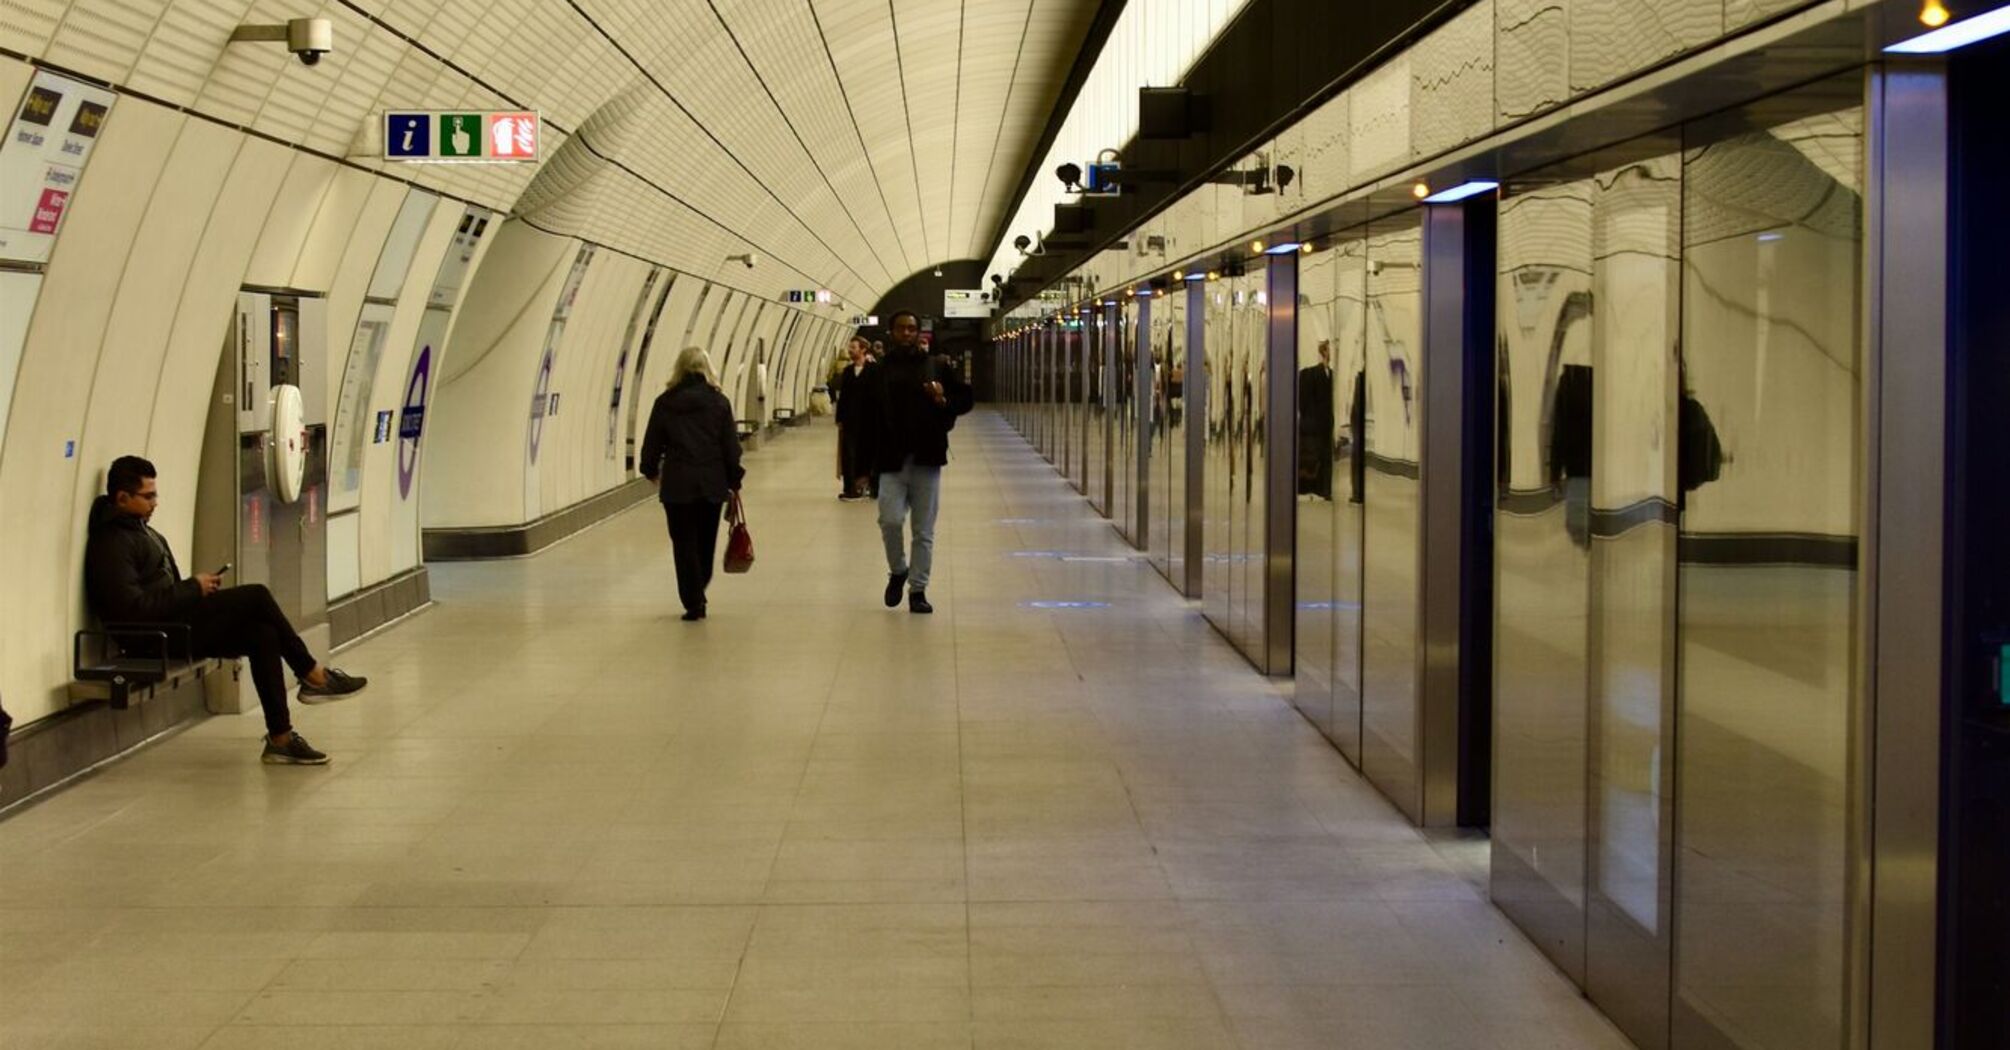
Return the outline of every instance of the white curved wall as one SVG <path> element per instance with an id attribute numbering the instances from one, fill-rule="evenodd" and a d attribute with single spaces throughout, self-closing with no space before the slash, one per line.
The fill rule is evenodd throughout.
<path id="1" fill-rule="evenodd" d="M 9 601 L 0 604 L 0 695 L 21 723 L 66 708 L 71 635 L 84 621 L 81 570 L 86 515 L 110 458 L 144 454 L 160 467 L 164 502 L 155 520 L 188 570 L 203 435 L 223 344 L 241 287 L 271 287 L 327 298 L 326 347 L 316 379 L 327 384 L 330 426 L 361 316 L 388 317 L 382 349 L 358 409 L 370 424 L 353 511 L 329 528 L 331 595 L 378 583 L 418 564 L 421 501 L 429 524 L 517 524 L 602 492 L 625 481 L 626 425 L 610 459 L 605 433 L 613 379 L 647 273 L 660 264 L 599 246 L 559 347 L 551 389 L 561 394 L 535 473 L 525 469 L 529 397 L 558 292 L 582 242 L 495 218 L 475 247 L 455 311 L 428 308 L 428 298 L 470 205 L 399 176 L 481 191 L 475 203 L 505 210 L 524 182 L 511 172 L 368 171 L 140 97 L 122 94 L 113 106 L 43 270 L 0 273 L 0 562 Z M 705 281 L 665 269 L 672 286 L 646 367 L 623 383 L 623 402 L 653 399 L 682 345 L 707 338 L 728 289 L 714 285 L 702 316 L 692 317 Z M 419 355 L 430 350 L 433 380 L 420 479 L 401 488 L 397 416 Z M 0 56 L 0 105 L 17 106 L 34 68 Z M 388 238 L 412 242 L 400 272 L 378 273 Z M 764 332 L 795 311 L 772 302 L 761 318 Z M 392 438 L 373 440 L 378 412 L 392 412 Z"/>

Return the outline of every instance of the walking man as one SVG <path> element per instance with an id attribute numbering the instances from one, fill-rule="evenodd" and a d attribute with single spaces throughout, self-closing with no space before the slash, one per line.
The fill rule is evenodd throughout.
<path id="1" fill-rule="evenodd" d="M 919 319 L 913 311 L 901 310 L 890 318 L 891 345 L 883 361 L 863 374 L 870 378 L 845 394 L 867 393 L 852 418 L 878 422 L 872 451 L 878 476 L 879 517 L 889 573 L 883 601 L 888 608 L 896 607 L 906 589 L 911 613 L 933 613 L 926 595 L 932 560 L 933 534 L 939 503 L 940 475 L 948 457 L 948 435 L 958 417 L 972 409 L 973 393 L 948 360 L 929 357 L 919 344 Z M 911 553 L 902 531 L 905 524 L 912 527 Z"/>

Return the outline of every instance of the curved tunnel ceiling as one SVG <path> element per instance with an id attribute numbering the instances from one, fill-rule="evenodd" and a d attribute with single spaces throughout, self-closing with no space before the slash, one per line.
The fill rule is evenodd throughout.
<path id="1" fill-rule="evenodd" d="M 870 304 L 908 275 L 939 263 L 985 255 L 1099 6 L 1087 0 L 339 0 L 318 5 L 266 0 L 8 0 L 0 47 L 360 165 L 382 169 L 377 115 L 386 108 L 536 108 L 547 122 L 542 166 L 403 166 L 396 173 L 416 183 L 515 213 L 547 230 L 588 238 L 765 296 L 808 285 L 833 289 L 851 305 Z M 233 26 L 311 14 L 333 19 L 338 47 L 318 65 L 306 68 L 272 45 L 226 44 Z M 722 261 L 749 250 L 763 259 L 753 272 Z"/>

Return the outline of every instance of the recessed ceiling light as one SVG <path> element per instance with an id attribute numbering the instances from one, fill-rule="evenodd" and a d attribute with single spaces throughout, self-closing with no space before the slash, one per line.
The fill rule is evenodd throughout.
<path id="1" fill-rule="evenodd" d="M 1961 20 L 1885 48 L 1886 53 L 1913 54 L 1935 54 L 1948 52 L 2010 31 L 2010 6 L 2002 6 L 1990 11 Z M 1926 16 L 1922 11 L 1922 22 Z"/>
<path id="2" fill-rule="evenodd" d="M 1484 180 L 1471 180 L 1446 190 L 1422 197 L 1426 203 L 1441 204 L 1455 202 L 1497 190 L 1500 184 L 1496 181 Z"/>

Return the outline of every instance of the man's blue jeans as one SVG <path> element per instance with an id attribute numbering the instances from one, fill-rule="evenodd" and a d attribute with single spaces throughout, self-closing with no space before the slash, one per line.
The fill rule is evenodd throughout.
<path id="1" fill-rule="evenodd" d="M 895 574 L 907 573 L 910 591 L 924 591 L 928 583 L 932 561 L 933 535 L 939 502 L 941 467 L 917 465 L 910 456 L 898 472 L 882 473 L 879 477 L 878 512 L 889 572 Z M 903 523 L 912 514 L 912 554 L 910 560 L 903 534 Z"/>

